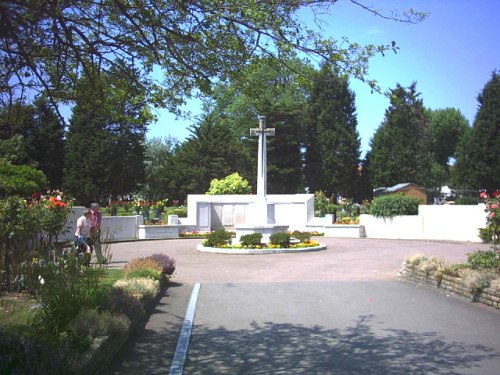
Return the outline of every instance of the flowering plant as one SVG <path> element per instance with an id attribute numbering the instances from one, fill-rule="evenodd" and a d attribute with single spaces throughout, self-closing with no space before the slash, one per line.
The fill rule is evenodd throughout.
<path id="1" fill-rule="evenodd" d="M 480 196 L 485 202 L 486 206 L 485 211 L 487 214 L 487 226 L 491 231 L 493 235 L 493 242 L 495 248 L 500 232 L 500 191 L 496 190 L 490 196 L 485 192 L 481 192 Z"/>
<path id="2" fill-rule="evenodd" d="M 152 206 L 153 210 L 156 210 L 160 212 L 163 212 L 167 204 L 168 200 L 168 198 L 164 198 L 166 199 L 155 201 L 153 202 Z"/>

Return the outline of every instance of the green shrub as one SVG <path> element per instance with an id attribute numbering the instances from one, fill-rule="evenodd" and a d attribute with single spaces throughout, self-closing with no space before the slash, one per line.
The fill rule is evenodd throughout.
<path id="1" fill-rule="evenodd" d="M 232 235 L 231 233 L 224 230 L 225 229 L 220 229 L 209 234 L 207 238 L 204 242 L 204 246 L 209 247 L 222 247 L 226 245 L 230 245 L 231 243 L 231 239 Z"/>
<path id="2" fill-rule="evenodd" d="M 482 240 L 482 241 L 486 243 L 490 243 L 493 242 L 493 228 L 490 226 L 489 226 L 485 228 L 479 228 L 479 236 Z"/>
<path id="3" fill-rule="evenodd" d="M 475 299 L 475 295 L 479 292 L 489 287 L 492 281 L 496 279 L 497 275 L 495 272 L 483 270 L 465 269 L 460 270 L 460 277 L 473 296 L 473 299 Z"/>
<path id="4" fill-rule="evenodd" d="M 418 206 L 422 203 L 420 199 L 400 194 L 390 194 L 378 197 L 373 200 L 371 207 L 371 214 L 377 217 L 391 217 L 405 215 L 418 215 Z"/>
<path id="5" fill-rule="evenodd" d="M 262 234 L 260 233 L 254 233 L 250 234 L 242 235 L 240 239 L 240 244 L 244 246 L 248 246 L 253 247 L 260 245 L 261 245 L 262 238 Z"/>
<path id="6" fill-rule="evenodd" d="M 479 197 L 465 196 L 464 197 L 460 197 L 455 200 L 455 204 L 458 205 L 476 205 L 480 203 L 480 199 Z"/>
<path id="7" fill-rule="evenodd" d="M 290 239 L 291 237 L 289 233 L 273 233 L 270 237 L 270 243 L 273 245 L 277 245 L 281 247 L 282 248 L 289 248 L 290 246 Z"/>
<path id="8" fill-rule="evenodd" d="M 302 243 L 307 242 L 309 242 L 311 238 L 311 233 L 309 232 L 294 231 L 291 236 L 296 239 L 300 242 Z"/>
<path id="9" fill-rule="evenodd" d="M 159 271 L 155 269 L 146 268 L 144 269 L 135 269 L 131 271 L 127 274 L 127 277 L 132 278 L 150 278 L 156 280 L 160 280 L 161 276 L 161 274 Z"/>
<path id="10" fill-rule="evenodd" d="M 484 251 L 479 250 L 472 253 L 467 254 L 468 257 L 466 261 L 470 264 L 472 269 L 493 269 L 500 268 L 500 258 L 499 254 L 492 250 Z"/>
<path id="11" fill-rule="evenodd" d="M 243 179 L 238 173 L 234 173 L 227 176 L 222 180 L 214 179 L 210 182 L 210 187 L 206 194 L 211 195 L 234 194 L 251 194 L 251 187 L 246 179 Z"/>
<path id="12" fill-rule="evenodd" d="M 171 207 L 167 207 L 166 210 L 166 215 L 176 215 L 179 217 L 187 217 L 187 207 L 183 206 L 173 206 Z"/>

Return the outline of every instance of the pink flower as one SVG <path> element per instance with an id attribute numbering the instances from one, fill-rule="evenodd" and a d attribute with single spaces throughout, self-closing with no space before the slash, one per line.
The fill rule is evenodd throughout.
<path id="1" fill-rule="evenodd" d="M 483 192 L 480 193 L 480 198 L 484 199 L 488 198 L 488 194 L 487 193 L 483 191 Z"/>
<path id="2" fill-rule="evenodd" d="M 498 207 L 498 203 L 493 203 L 491 207 L 492 209 L 496 210 Z"/>
<path id="3" fill-rule="evenodd" d="M 490 218 L 496 217 L 495 216 L 495 212 L 491 212 L 488 216 Z"/>

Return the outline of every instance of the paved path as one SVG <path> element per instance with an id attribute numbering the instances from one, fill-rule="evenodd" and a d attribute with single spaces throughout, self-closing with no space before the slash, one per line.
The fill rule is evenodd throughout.
<path id="1" fill-rule="evenodd" d="M 404 259 L 419 252 L 443 257 L 452 262 L 465 261 L 467 253 L 487 246 L 476 244 L 384 240 L 319 238 L 329 246 L 325 252 L 236 256 L 197 253 L 195 249 L 200 240 L 173 240 L 130 242 L 112 245 L 113 265 L 118 267 L 130 259 L 161 252 L 174 257 L 177 261 L 176 277 L 141 334 L 126 346 L 111 366 L 109 374 L 168 374 L 179 332 L 194 283 L 202 283 L 184 374 L 497 374 L 500 367 L 500 313 L 495 310 L 454 297 L 443 295 L 436 289 L 417 286 L 398 278 L 397 273 Z"/>

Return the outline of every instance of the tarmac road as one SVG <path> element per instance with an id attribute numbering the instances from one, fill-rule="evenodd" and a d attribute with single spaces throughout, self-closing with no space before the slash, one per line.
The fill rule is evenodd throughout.
<path id="1" fill-rule="evenodd" d="M 500 373 L 500 312 L 496 310 L 399 279 L 397 273 L 404 259 L 419 252 L 442 257 L 451 262 L 465 261 L 467 253 L 487 246 L 478 244 L 417 241 L 318 238 L 328 246 L 328 250 L 311 253 L 252 255 L 223 255 L 199 253 L 194 250 L 200 240 L 172 240 L 132 242 L 113 244 L 113 266 L 119 266 L 130 259 L 161 252 L 174 257 L 178 263 L 176 276 L 145 327 L 119 354 L 107 374 L 168 374 L 194 283 L 201 283 L 184 374 L 459 374 L 496 375 Z"/>

